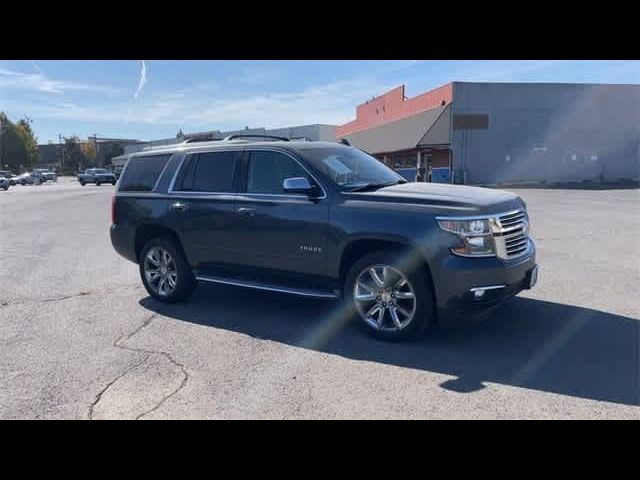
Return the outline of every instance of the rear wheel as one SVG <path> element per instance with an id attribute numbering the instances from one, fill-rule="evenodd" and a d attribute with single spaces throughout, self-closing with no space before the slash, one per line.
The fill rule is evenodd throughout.
<path id="1" fill-rule="evenodd" d="M 350 269 L 346 277 L 344 289 L 344 298 L 354 309 L 359 325 L 376 338 L 393 341 L 415 339 L 419 337 L 427 327 L 434 323 L 434 301 L 428 277 L 422 266 L 407 266 L 398 255 L 385 252 L 373 252 L 359 259 Z"/>
<path id="2" fill-rule="evenodd" d="M 139 270 L 145 288 L 152 297 L 163 302 L 172 303 L 184 300 L 195 290 L 196 282 L 193 273 L 181 249 L 174 240 L 168 237 L 158 237 L 148 241 L 142 250 L 139 259 Z"/>
<path id="3" fill-rule="evenodd" d="M 101 184 L 101 182 L 100 181 L 96 181 L 96 186 L 100 186 Z"/>

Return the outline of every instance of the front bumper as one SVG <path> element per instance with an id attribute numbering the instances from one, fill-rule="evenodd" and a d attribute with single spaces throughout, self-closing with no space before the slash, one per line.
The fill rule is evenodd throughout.
<path id="1" fill-rule="evenodd" d="M 449 255 L 439 264 L 438 275 L 434 275 L 434 287 L 436 295 L 438 311 L 441 323 L 457 323 L 461 320 L 480 314 L 514 296 L 523 290 L 531 287 L 532 277 L 535 268 L 537 273 L 535 245 L 531 242 L 528 255 L 511 261 L 503 261 L 494 257 L 484 258 L 465 258 Z"/>

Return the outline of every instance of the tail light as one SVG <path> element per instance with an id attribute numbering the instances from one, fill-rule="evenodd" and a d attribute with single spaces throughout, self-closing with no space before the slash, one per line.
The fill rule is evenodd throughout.
<path id="1" fill-rule="evenodd" d="M 112 197 L 111 206 L 111 223 L 114 224 L 115 224 L 115 210 L 116 198 L 115 193 Z"/>

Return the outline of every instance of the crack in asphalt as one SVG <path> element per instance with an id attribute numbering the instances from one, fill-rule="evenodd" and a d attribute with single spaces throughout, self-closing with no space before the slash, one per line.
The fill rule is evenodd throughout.
<path id="1" fill-rule="evenodd" d="M 54 302 L 66 300 L 83 296 L 92 295 L 99 293 L 111 293 L 116 290 L 124 288 L 130 288 L 137 287 L 139 284 L 128 284 L 126 285 L 114 285 L 109 288 L 101 290 L 97 290 L 81 291 L 76 293 L 41 299 L 30 299 L 18 300 L 13 302 L 4 300 L 0 301 L 0 308 L 16 305 L 23 305 L 31 303 L 37 303 Z"/>
<path id="2" fill-rule="evenodd" d="M 93 419 L 95 408 L 100 401 L 105 392 L 119 380 L 136 368 L 147 362 L 152 355 L 159 355 L 163 356 L 173 365 L 179 368 L 183 376 L 180 385 L 171 392 L 163 397 L 150 409 L 136 416 L 135 419 L 138 420 L 151 413 L 157 410 L 168 400 L 185 387 L 190 377 L 184 365 L 176 360 L 167 352 L 131 347 L 122 343 L 130 339 L 152 323 L 157 316 L 156 314 L 152 314 L 144 320 L 145 321 L 132 332 L 120 336 L 117 340 L 112 343 L 114 347 L 136 353 L 141 353 L 145 354 L 143 359 L 130 367 L 124 372 L 108 383 L 96 396 L 94 400 L 89 407 L 88 419 Z"/>

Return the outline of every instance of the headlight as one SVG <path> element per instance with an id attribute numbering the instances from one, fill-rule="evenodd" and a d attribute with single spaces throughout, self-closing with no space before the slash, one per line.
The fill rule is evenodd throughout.
<path id="1" fill-rule="evenodd" d="M 453 253 L 464 256 L 490 256 L 495 255 L 495 246 L 490 226 L 489 219 L 478 219 L 456 220 L 452 219 L 438 218 L 437 220 L 440 227 L 444 230 L 455 234 L 460 238 L 461 244 L 451 249 Z"/>

